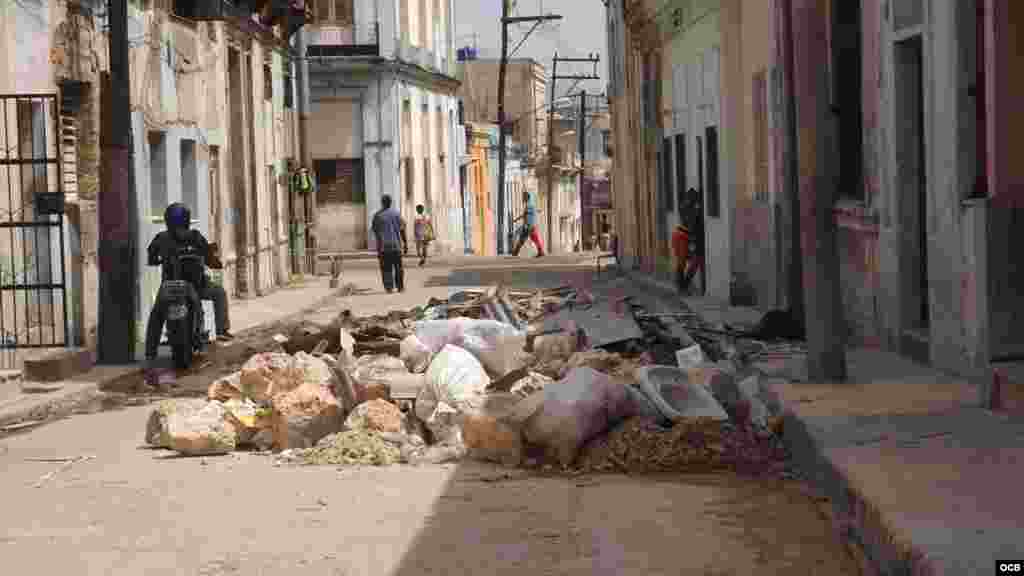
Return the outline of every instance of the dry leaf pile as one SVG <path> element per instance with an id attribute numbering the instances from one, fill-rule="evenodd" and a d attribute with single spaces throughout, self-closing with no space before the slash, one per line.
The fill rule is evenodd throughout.
<path id="1" fill-rule="evenodd" d="M 293 457 L 299 462 L 312 465 L 362 465 L 385 466 L 397 463 L 401 457 L 399 448 L 387 442 L 376 433 L 364 430 L 353 430 L 330 435 L 319 441 L 315 447 L 297 451 Z"/>
<path id="2" fill-rule="evenodd" d="M 669 428 L 663 428 L 652 420 L 641 418 L 633 418 L 624 422 L 605 435 L 599 437 L 587 444 L 580 455 L 577 468 L 589 472 L 619 472 L 634 473 L 667 472 L 701 473 L 722 470 L 732 470 L 745 473 L 773 472 L 786 458 L 786 454 L 778 440 L 768 433 L 702 418 L 682 421 Z"/>

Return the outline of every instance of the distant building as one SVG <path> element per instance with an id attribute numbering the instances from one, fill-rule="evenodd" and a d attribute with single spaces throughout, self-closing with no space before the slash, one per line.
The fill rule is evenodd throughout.
<path id="1" fill-rule="evenodd" d="M 424 204 L 433 217 L 438 238 L 433 247 L 444 252 L 462 252 L 464 243 L 456 141 L 457 88 L 452 20 L 454 0 L 418 0 L 346 2 L 319 0 L 308 2 L 315 17 L 307 36 L 312 102 L 309 140 L 319 185 L 317 238 L 321 253 L 374 248 L 375 240 L 369 232 L 369 223 L 384 194 L 390 195 L 407 219 L 412 219 L 416 204 Z"/>

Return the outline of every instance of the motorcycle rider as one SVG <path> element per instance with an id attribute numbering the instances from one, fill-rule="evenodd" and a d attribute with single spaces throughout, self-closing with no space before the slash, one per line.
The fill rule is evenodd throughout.
<path id="1" fill-rule="evenodd" d="M 161 278 L 162 282 L 173 278 L 173 256 L 180 253 L 190 253 L 200 256 L 205 264 L 210 265 L 210 249 L 208 241 L 199 231 L 190 228 L 191 216 L 189 208 L 184 203 L 174 202 L 165 209 L 164 218 L 166 229 L 157 234 L 148 246 L 147 263 L 151 266 L 161 266 L 162 271 Z M 202 298 L 212 300 L 214 306 L 217 340 L 229 340 L 233 338 L 229 330 L 230 325 L 227 310 L 227 297 L 224 288 L 208 281 L 205 274 L 200 273 L 197 278 L 186 278 L 195 290 L 189 290 L 190 305 L 200 307 Z M 147 379 L 152 379 L 152 371 L 169 304 L 159 292 L 147 322 L 145 348 Z"/>

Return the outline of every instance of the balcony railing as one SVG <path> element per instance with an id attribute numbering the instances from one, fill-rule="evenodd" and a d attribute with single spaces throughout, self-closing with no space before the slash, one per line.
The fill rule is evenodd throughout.
<path id="1" fill-rule="evenodd" d="M 312 25 L 310 29 L 309 43 L 306 56 L 314 58 L 350 57 L 357 56 L 380 56 L 379 35 L 379 23 L 373 23 L 365 25 L 324 23 Z"/>

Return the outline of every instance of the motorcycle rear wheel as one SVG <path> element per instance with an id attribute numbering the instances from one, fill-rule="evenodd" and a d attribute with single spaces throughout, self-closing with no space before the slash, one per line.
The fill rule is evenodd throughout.
<path id="1" fill-rule="evenodd" d="M 193 353 L 194 349 L 192 339 L 192 320 L 187 315 L 186 318 L 179 320 L 178 328 L 168 335 L 172 349 L 172 356 L 175 367 L 180 370 L 188 369 L 191 365 L 193 360 Z"/>

